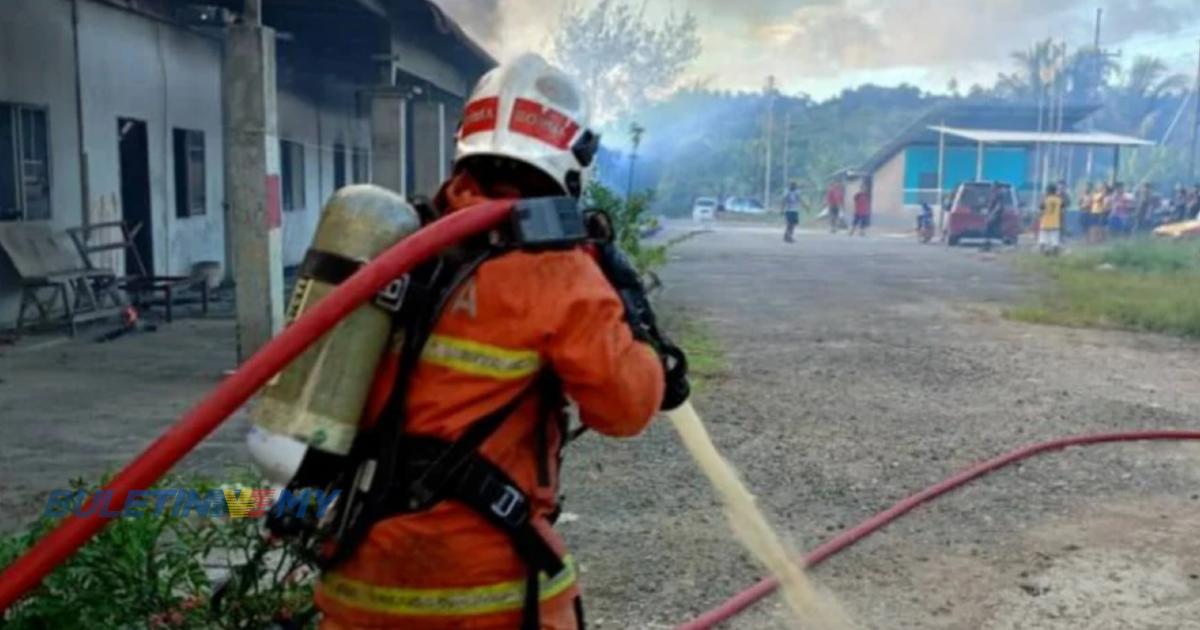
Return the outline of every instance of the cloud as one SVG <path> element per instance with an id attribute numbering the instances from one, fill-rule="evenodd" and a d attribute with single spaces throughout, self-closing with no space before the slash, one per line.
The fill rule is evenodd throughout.
<path id="1" fill-rule="evenodd" d="M 697 16 L 704 51 L 689 75 L 719 88 L 760 89 L 767 74 L 775 74 L 786 91 L 804 90 L 819 96 L 837 90 L 833 86 L 873 80 L 908 80 L 939 90 L 954 76 L 965 89 L 975 82 L 989 84 L 999 70 L 1010 70 L 1010 53 L 1046 38 L 1065 41 L 1073 48 L 1091 43 L 1097 3 L 1105 9 L 1103 42 L 1110 47 L 1195 30 L 1200 24 L 1200 0 L 626 0 L 640 7 L 644 1 L 648 18 L 656 19 L 672 11 L 689 10 Z M 502 61 L 526 50 L 547 53 L 560 17 L 569 6 L 584 7 L 596 0 L 434 0 Z"/>
<path id="2" fill-rule="evenodd" d="M 1195 0 L 1109 0 L 1106 4 L 1105 21 L 1105 40 L 1119 42 L 1136 36 L 1150 34 L 1174 34 L 1200 21 L 1200 3 Z"/>
<path id="3" fill-rule="evenodd" d="M 1064 19 L 1070 5 L 1039 0 L 1000 0 L 947 2 L 936 0 L 832 0 L 821 4 L 802 6 L 781 21 L 761 25 L 756 31 L 759 39 L 773 48 L 775 54 L 786 54 L 804 71 L 818 76 L 835 74 L 841 71 L 952 64 L 995 59 L 1006 56 L 1018 42 L 1029 42 L 1042 37 L 1075 35 L 1087 28 Z"/>

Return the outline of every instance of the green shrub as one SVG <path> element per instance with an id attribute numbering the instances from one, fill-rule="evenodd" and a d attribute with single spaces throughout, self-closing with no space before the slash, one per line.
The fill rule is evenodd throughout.
<path id="1" fill-rule="evenodd" d="M 152 505 L 136 518 L 115 518 L 72 558 L 49 575 L 43 583 L 9 611 L 0 624 L 6 630 L 36 630 L 74 627 L 105 628 L 260 629 L 311 605 L 312 587 L 306 560 L 293 549 L 276 546 L 264 537 L 259 519 L 179 517 L 169 508 L 156 515 Z M 58 520 L 42 517 L 25 531 L 0 538 L 0 566 L 7 565 L 57 524 Z M 193 488 L 202 493 L 221 487 L 216 481 L 195 477 L 171 477 L 156 487 Z M 209 577 L 210 572 L 237 576 L 224 598 L 219 616 L 209 608 L 217 584 Z M 263 485 L 255 479 L 242 475 L 231 481 L 247 487 Z M 91 491 L 97 489 L 75 480 L 72 489 Z M 246 560 L 253 558 L 261 561 L 242 566 Z"/>
<path id="2" fill-rule="evenodd" d="M 630 258 L 640 272 L 648 273 L 666 263 L 666 246 L 646 246 L 642 241 L 642 231 L 657 224 L 658 219 L 649 214 L 649 207 L 653 200 L 653 191 L 648 191 L 634 194 L 627 200 L 620 197 L 611 189 L 593 180 L 588 187 L 585 197 L 585 207 L 603 210 L 613 219 L 616 243 Z"/>

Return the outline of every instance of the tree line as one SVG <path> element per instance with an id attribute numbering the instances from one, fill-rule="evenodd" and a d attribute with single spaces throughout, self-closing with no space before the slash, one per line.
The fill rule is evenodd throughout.
<path id="1" fill-rule="evenodd" d="M 788 181 L 798 182 L 810 206 L 817 207 L 826 182 L 838 170 L 856 167 L 905 128 L 938 106 L 960 103 L 1007 103 L 1042 106 L 1050 119 L 1054 106 L 1085 105 L 1098 107 L 1092 119 L 1097 129 L 1154 140 L 1161 146 L 1127 152 L 1119 177 L 1132 182 L 1150 181 L 1164 186 L 1187 182 L 1190 133 L 1194 118 L 1187 77 L 1170 73 L 1166 62 L 1153 56 L 1138 56 L 1123 65 L 1101 50 L 1088 47 L 1073 51 L 1049 39 L 1012 53 L 1010 71 L 1000 73 L 991 86 L 974 85 L 964 91 L 952 80 L 943 94 L 934 94 L 910 85 L 891 87 L 867 84 L 819 101 L 804 94 L 782 94 L 770 81 L 762 91 L 737 92 L 715 89 L 701 83 L 683 84 L 683 77 L 702 50 L 695 19 L 691 13 L 675 14 L 654 22 L 642 10 L 621 0 L 602 0 L 588 7 L 578 7 L 564 14 L 554 45 L 554 59 L 584 80 L 608 136 L 620 135 L 634 123 L 648 130 L 639 148 L 633 189 L 654 191 L 658 210 L 669 213 L 686 212 L 694 196 L 740 196 L 763 199 L 767 146 L 770 141 L 772 197 L 780 194 Z M 631 160 L 619 151 L 604 151 L 597 164 L 600 178 L 623 192 Z"/>

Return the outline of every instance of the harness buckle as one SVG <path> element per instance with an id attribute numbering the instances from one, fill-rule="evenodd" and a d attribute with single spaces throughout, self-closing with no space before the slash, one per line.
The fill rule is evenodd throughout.
<path id="1" fill-rule="evenodd" d="M 524 494 L 517 488 L 508 484 L 502 484 L 501 494 L 490 506 L 492 513 L 503 521 L 516 525 L 523 523 L 526 515 L 518 510 L 524 506 L 526 500 Z"/>

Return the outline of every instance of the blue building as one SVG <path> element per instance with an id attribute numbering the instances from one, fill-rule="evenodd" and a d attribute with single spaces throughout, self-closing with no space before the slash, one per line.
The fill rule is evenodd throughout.
<path id="1" fill-rule="evenodd" d="M 1110 180 L 1120 164 L 1120 147 L 1150 145 L 1147 141 L 1108 133 L 1078 130 L 1097 108 L 1093 106 L 1068 106 L 1053 115 L 1037 106 L 1001 103 L 947 104 L 927 113 L 883 147 L 855 171 L 854 179 L 871 182 L 874 213 L 886 219 L 888 215 L 908 217 L 922 201 L 933 205 L 950 195 L 961 182 L 981 180 L 1011 183 L 1018 190 L 1023 204 L 1031 203 L 1044 180 L 1077 182 L 1086 178 Z"/>

